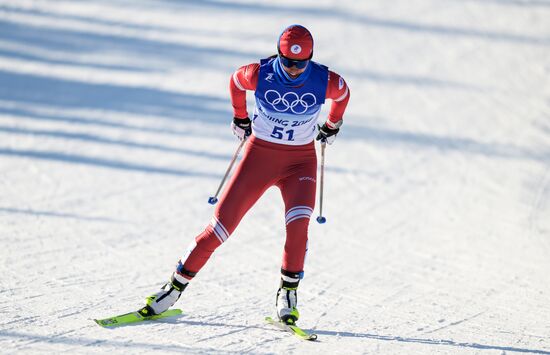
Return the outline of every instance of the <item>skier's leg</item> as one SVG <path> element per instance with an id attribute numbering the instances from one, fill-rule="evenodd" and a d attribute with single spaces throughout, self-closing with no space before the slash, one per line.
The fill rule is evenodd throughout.
<path id="1" fill-rule="evenodd" d="M 315 206 L 316 182 L 316 161 L 312 161 L 303 165 L 299 171 L 281 181 L 278 185 L 280 187 L 285 205 L 285 211 L 286 239 L 284 249 L 282 264 L 282 269 L 294 273 L 301 273 L 303 270 L 307 247 L 309 222 Z"/>
<path id="2" fill-rule="evenodd" d="M 278 183 L 285 203 L 285 211 L 286 237 L 281 270 L 281 283 L 278 291 L 276 304 L 279 318 L 288 323 L 294 323 L 299 317 L 297 307 L 297 288 L 303 273 L 304 263 L 307 251 L 309 221 L 315 205 L 316 181 L 316 159 L 314 154 L 304 152 L 305 158 L 293 173 Z"/>
<path id="3" fill-rule="evenodd" d="M 160 291 L 147 298 L 147 306 L 152 314 L 158 314 L 166 310 L 176 302 L 189 282 L 205 264 L 213 253 L 233 232 L 242 218 L 268 187 L 274 184 L 276 177 L 274 164 L 267 150 L 248 142 L 243 159 L 237 168 L 220 199 L 210 224 L 196 237 L 178 263 L 169 283 L 164 286 Z"/>
<path id="4" fill-rule="evenodd" d="M 274 184 L 277 178 L 276 173 L 276 164 L 270 159 L 270 152 L 260 146 L 248 143 L 245 155 L 222 195 L 210 222 L 203 232 L 197 236 L 181 259 L 178 265 L 178 271 L 184 275 L 187 279 L 191 279 L 205 264 L 213 252 L 229 238 L 247 212 L 267 189 Z"/>

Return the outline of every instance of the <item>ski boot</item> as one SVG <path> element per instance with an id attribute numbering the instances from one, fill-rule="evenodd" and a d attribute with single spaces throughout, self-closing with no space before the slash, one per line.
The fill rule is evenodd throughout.
<path id="1" fill-rule="evenodd" d="M 184 290 L 188 285 L 188 281 L 175 273 L 171 277 L 171 281 L 163 285 L 160 291 L 151 295 L 146 298 L 146 305 L 138 311 L 142 316 L 147 317 L 160 314 L 168 309 L 176 303 Z M 180 281 L 185 280 L 184 283 Z"/>
<path id="2" fill-rule="evenodd" d="M 296 273 L 291 273 L 281 269 L 282 273 L 280 287 L 277 292 L 276 303 L 277 313 L 280 320 L 287 324 L 294 325 L 299 318 L 299 312 L 297 308 L 297 289 L 300 279 L 300 274 Z"/>

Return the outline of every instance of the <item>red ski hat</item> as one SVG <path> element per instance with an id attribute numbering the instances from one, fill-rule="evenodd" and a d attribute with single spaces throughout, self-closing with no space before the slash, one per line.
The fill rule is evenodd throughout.
<path id="1" fill-rule="evenodd" d="M 280 36 L 278 42 L 278 52 L 287 58 L 297 60 L 307 60 L 312 58 L 313 52 L 313 38 L 310 32 L 304 27 L 300 25 L 291 25 L 284 30 Z"/>

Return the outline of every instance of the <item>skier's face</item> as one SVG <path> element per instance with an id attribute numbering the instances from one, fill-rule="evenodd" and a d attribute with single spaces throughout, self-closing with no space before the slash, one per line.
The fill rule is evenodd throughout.
<path id="1" fill-rule="evenodd" d="M 296 78 L 304 72 L 309 64 L 309 62 L 305 67 L 300 69 L 295 66 L 289 67 L 288 67 L 283 64 L 282 65 L 282 66 L 285 71 L 290 77 L 294 79 Z"/>

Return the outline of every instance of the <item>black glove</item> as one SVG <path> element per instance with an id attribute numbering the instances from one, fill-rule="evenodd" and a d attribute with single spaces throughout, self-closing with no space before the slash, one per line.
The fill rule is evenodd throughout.
<path id="1" fill-rule="evenodd" d="M 251 120 L 247 117 L 243 119 L 243 118 L 234 117 L 233 121 L 231 125 L 234 134 L 241 141 L 247 138 L 252 133 L 251 124 Z"/>
<path id="2" fill-rule="evenodd" d="M 336 138 L 337 133 L 339 132 L 339 128 L 332 129 L 328 127 L 326 123 L 322 125 L 324 126 L 318 126 L 319 128 L 319 132 L 315 140 L 319 140 L 324 143 L 332 144 Z"/>

